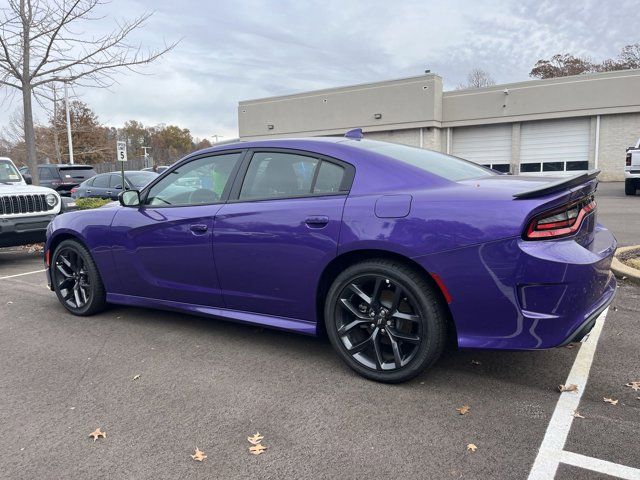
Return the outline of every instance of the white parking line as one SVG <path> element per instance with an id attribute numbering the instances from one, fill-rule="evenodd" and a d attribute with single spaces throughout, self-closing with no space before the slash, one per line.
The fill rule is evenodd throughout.
<path id="1" fill-rule="evenodd" d="M 603 460 L 574 453 L 572 452 L 565 451 L 561 452 L 560 461 L 563 463 L 583 468 L 628 480 L 640 480 L 640 470 L 622 465 L 617 464 Z"/>
<path id="2" fill-rule="evenodd" d="M 578 407 L 583 393 L 585 389 L 599 338 L 608 312 L 608 308 L 601 313 L 586 342 L 581 346 L 565 384 L 566 385 L 577 384 L 578 392 L 565 392 L 561 393 L 536 458 L 527 480 L 546 480 L 554 478 L 560 463 L 564 463 L 626 479 L 640 479 L 640 470 L 593 458 L 584 456 L 563 450 L 574 418 L 573 413 Z"/>
<path id="3" fill-rule="evenodd" d="M 27 275 L 44 272 L 46 271 L 46 269 L 42 269 L 40 270 L 39 270 L 28 272 L 17 274 L 1 277 L 0 276 L 0 280 L 8 279 L 22 276 Z"/>

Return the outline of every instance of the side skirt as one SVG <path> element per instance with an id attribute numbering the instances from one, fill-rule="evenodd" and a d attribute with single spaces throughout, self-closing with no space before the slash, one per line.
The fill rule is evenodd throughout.
<path id="1" fill-rule="evenodd" d="M 107 303 L 131 306 L 190 313 L 199 316 L 218 318 L 254 325 L 264 326 L 313 336 L 317 335 L 316 323 L 297 319 L 267 315 L 255 313 L 208 306 L 198 305 L 165 300 L 111 293 L 107 293 Z"/>

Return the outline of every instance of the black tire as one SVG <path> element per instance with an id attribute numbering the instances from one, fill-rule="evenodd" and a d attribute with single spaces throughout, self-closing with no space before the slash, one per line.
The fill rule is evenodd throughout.
<path id="1" fill-rule="evenodd" d="M 352 369 L 368 379 L 388 383 L 397 383 L 407 381 L 435 363 L 444 350 L 446 339 L 446 311 L 440 296 L 420 272 L 398 261 L 385 259 L 373 259 L 354 264 L 343 271 L 334 281 L 326 297 L 324 315 L 327 334 L 334 348 L 342 360 Z"/>
<path id="2" fill-rule="evenodd" d="M 103 311 L 106 307 L 106 292 L 98 270 L 88 250 L 79 242 L 75 240 L 65 240 L 56 247 L 51 260 L 51 277 L 55 292 L 61 304 L 72 314 L 80 316 L 89 316 Z"/>
<path id="3" fill-rule="evenodd" d="M 636 181 L 633 179 L 626 179 L 625 182 L 625 194 L 628 195 L 635 195 L 637 190 Z"/>

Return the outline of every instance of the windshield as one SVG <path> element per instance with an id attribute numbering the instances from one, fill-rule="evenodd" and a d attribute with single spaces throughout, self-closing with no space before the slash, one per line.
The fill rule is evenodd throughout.
<path id="1" fill-rule="evenodd" d="M 131 173 L 127 174 L 126 177 L 128 181 L 135 189 L 139 189 L 145 186 L 158 176 L 158 174 L 153 172 L 139 171 L 141 172 Z"/>
<path id="2" fill-rule="evenodd" d="M 12 162 L 5 160 L 0 160 L 0 182 L 5 183 L 18 183 L 22 181 L 22 177 Z"/>
<path id="3" fill-rule="evenodd" d="M 429 150 L 397 144 L 368 140 L 361 140 L 357 142 L 354 142 L 354 146 L 368 150 L 393 158 L 449 180 L 456 181 L 487 176 L 496 175 L 496 173 L 482 166 L 460 158 Z"/>

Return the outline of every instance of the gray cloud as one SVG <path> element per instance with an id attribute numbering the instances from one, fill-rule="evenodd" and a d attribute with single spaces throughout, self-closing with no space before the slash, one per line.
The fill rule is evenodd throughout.
<path id="1" fill-rule="evenodd" d="M 525 80 L 537 60 L 563 51 L 599 59 L 616 55 L 621 47 L 639 40 L 630 36 L 629 20 L 637 17 L 637 1 L 585 1 L 581 2 L 549 1 L 453 0 L 446 2 L 411 1 L 393 2 L 378 0 L 358 1 L 262 1 L 258 0 L 206 2 L 191 0 L 177 2 L 172 0 L 134 1 L 117 0 L 106 7 L 106 13 L 121 18 L 152 10 L 156 11 L 145 30 L 138 33 L 135 40 L 149 47 L 161 47 L 164 41 L 183 40 L 166 58 L 144 70 L 145 75 L 123 75 L 110 90 L 77 89 L 78 94 L 94 108 L 103 122 L 117 126 L 129 119 L 138 119 L 148 124 L 175 123 L 190 129 L 195 136 L 208 137 L 216 133 L 229 138 L 237 135 L 237 102 L 242 100 L 419 74 L 428 68 L 444 77 L 445 88 L 452 88 L 463 80 L 470 69 L 480 67 L 490 72 L 498 82 Z M 96 31 L 108 28 L 113 20 L 106 19 L 93 27 Z"/>

